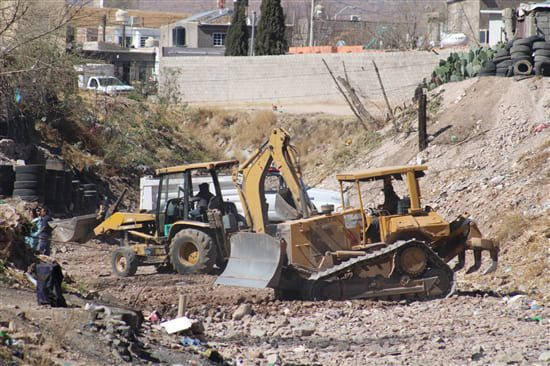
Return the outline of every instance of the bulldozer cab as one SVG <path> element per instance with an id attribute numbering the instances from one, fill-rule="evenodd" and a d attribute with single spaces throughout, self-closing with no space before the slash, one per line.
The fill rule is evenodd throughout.
<path id="1" fill-rule="evenodd" d="M 156 223 L 159 237 L 169 237 L 173 224 L 184 221 L 190 224 L 195 223 L 200 226 L 207 226 L 209 222 L 207 214 L 209 210 L 218 209 L 223 216 L 227 213 L 236 213 L 236 208 L 234 204 L 229 202 L 224 202 L 223 196 L 218 177 L 218 173 L 223 170 L 228 170 L 237 165 L 237 160 L 201 163 L 158 169 L 155 175 L 160 178 L 156 209 Z"/>
<path id="2" fill-rule="evenodd" d="M 415 230 L 420 227 L 413 217 L 423 215 L 427 211 L 421 207 L 421 197 L 418 178 L 423 177 L 427 166 L 393 166 L 337 175 L 343 200 L 345 190 L 351 185 L 357 193 L 357 201 L 363 217 L 363 234 L 362 239 L 363 243 L 381 241 L 387 241 L 390 236 L 406 227 Z M 377 195 L 381 187 L 384 197 L 383 202 L 376 205 L 367 204 L 374 202 L 373 195 Z M 394 185 L 400 185 L 404 188 L 396 193 Z M 370 184 L 370 189 L 365 189 L 369 182 L 374 184 Z"/>

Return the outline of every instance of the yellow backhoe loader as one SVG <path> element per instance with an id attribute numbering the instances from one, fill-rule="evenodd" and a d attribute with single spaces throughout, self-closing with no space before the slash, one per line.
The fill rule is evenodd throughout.
<path id="1" fill-rule="evenodd" d="M 229 235 L 237 231 L 240 225 L 244 225 L 244 219 L 240 218 L 234 203 L 224 201 L 217 174 L 221 170 L 230 170 L 238 164 L 235 160 L 183 165 L 156 170 L 156 176 L 160 178 L 155 213 L 138 213 L 116 212 L 109 216 L 93 230 L 96 235 L 112 233 L 119 233 L 121 237 L 121 245 L 112 253 L 112 266 L 114 273 L 120 276 L 133 276 L 139 266 L 153 265 L 159 268 L 171 267 L 181 274 L 199 272 L 209 273 L 215 270 L 215 266 L 223 268 L 229 256 Z M 193 178 L 202 174 L 210 177 L 215 190 L 212 195 L 207 187 L 194 194 L 193 189 Z"/>
<path id="2" fill-rule="evenodd" d="M 298 159 L 287 132 L 277 127 L 266 142 L 245 162 L 234 171 L 233 177 L 241 198 L 248 228 L 232 235 L 229 261 L 224 271 L 216 280 L 217 284 L 260 288 L 267 287 L 274 288 L 277 296 L 283 299 L 305 299 L 388 298 L 412 297 L 429 298 L 449 295 L 454 289 L 454 273 L 447 263 L 455 257 L 459 259 L 455 270 L 464 267 L 466 250 L 473 250 L 475 261 L 469 272 L 481 268 L 481 251 L 489 250 L 493 262 L 486 272 L 495 270 L 498 259 L 498 246 L 493 241 L 483 238 L 476 224 L 465 214 L 449 223 L 431 208 L 421 206 L 418 178 L 424 176 L 425 166 L 402 166 L 381 168 L 336 175 L 342 196 L 342 211 L 336 213 L 333 207 L 321 207 L 321 213 L 316 212 L 308 197 L 301 176 Z M 265 176 L 272 165 L 279 169 L 288 187 L 277 196 L 275 207 L 286 220 L 279 223 L 268 223 L 263 189 Z M 365 207 L 362 185 L 373 181 L 383 182 L 389 201 L 378 207 Z M 393 180 L 406 182 L 407 196 L 401 200 L 385 186 Z M 350 185 L 357 191 L 359 207 L 345 207 L 344 192 Z"/>

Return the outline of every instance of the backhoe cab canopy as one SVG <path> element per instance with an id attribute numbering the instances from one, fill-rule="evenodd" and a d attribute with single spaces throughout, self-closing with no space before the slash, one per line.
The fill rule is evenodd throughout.
<path id="1" fill-rule="evenodd" d="M 228 160 L 224 161 L 216 161 L 212 162 L 198 163 L 176 166 L 158 169 L 155 171 L 155 175 L 159 176 L 167 174 L 179 173 L 196 170 L 215 170 L 232 168 L 240 163 L 236 160 Z"/>
<path id="2" fill-rule="evenodd" d="M 170 234 L 171 225 L 181 220 L 208 223 L 207 209 L 216 208 L 224 214 L 228 206 L 224 201 L 218 177 L 219 170 L 230 169 L 238 165 L 238 160 L 228 160 L 211 162 L 190 164 L 157 169 L 155 175 L 160 178 L 157 200 L 156 226 L 160 232 L 161 236 L 166 236 Z M 204 184 L 209 188 L 203 192 L 200 187 Z M 211 184 L 214 189 L 210 191 Z"/>
<path id="3" fill-rule="evenodd" d="M 403 175 L 409 173 L 413 173 L 416 178 L 424 177 L 424 171 L 428 169 L 428 166 L 392 166 L 394 167 L 375 168 L 362 171 L 347 173 L 341 173 L 336 175 L 337 180 L 340 182 L 349 182 L 379 180 L 383 179 L 386 177 L 391 176 L 401 181 Z"/>
<path id="4" fill-rule="evenodd" d="M 410 210 L 415 211 L 420 210 L 420 192 L 417 179 L 425 175 L 424 171 L 428 169 L 428 166 L 419 165 L 417 166 L 395 166 L 380 168 L 374 168 L 362 171 L 336 174 L 336 177 L 339 182 L 342 201 L 344 205 L 344 194 L 343 183 L 354 183 L 358 192 L 359 203 L 362 211 L 364 209 L 360 186 L 360 182 L 365 182 L 378 180 L 382 180 L 386 178 L 391 177 L 397 180 L 401 180 L 405 179 L 407 186 L 410 199 Z"/>

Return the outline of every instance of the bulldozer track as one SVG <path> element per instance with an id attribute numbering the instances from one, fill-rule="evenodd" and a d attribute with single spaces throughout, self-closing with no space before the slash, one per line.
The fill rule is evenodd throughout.
<path id="1" fill-rule="evenodd" d="M 414 239 L 410 240 L 400 240 L 385 247 L 367 254 L 349 259 L 339 264 L 325 270 L 311 274 L 308 278 L 309 281 L 321 281 L 328 280 L 333 277 L 341 275 L 348 271 L 355 266 L 363 266 L 373 264 L 378 259 L 388 255 L 392 255 L 401 249 L 412 244 L 421 244 L 423 247 L 427 255 L 432 268 L 442 270 L 444 271 L 448 278 L 449 284 L 447 292 L 443 296 L 449 297 L 454 291 L 455 286 L 454 279 L 454 273 L 444 260 L 439 257 L 425 242 Z"/>

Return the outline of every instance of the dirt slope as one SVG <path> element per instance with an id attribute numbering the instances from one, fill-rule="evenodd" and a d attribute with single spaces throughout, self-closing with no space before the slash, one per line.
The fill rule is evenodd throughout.
<path id="1" fill-rule="evenodd" d="M 339 170 L 359 170 L 370 167 L 421 163 L 430 166 L 426 176 L 421 182 L 423 201 L 451 220 L 462 212 L 470 212 L 479 224 L 483 233 L 501 240 L 501 265 L 495 276 L 481 279 L 474 275 L 471 281 L 466 281 L 465 286 L 508 291 L 531 291 L 547 297 L 550 292 L 550 286 L 543 276 L 549 270 L 548 253 L 550 217 L 550 127 L 535 133 L 535 127 L 550 119 L 550 81 L 546 79 L 530 79 L 519 81 L 511 79 L 490 77 L 473 79 L 458 83 L 445 84 L 431 93 L 430 100 L 439 99 L 440 107 L 429 123 L 428 133 L 435 136 L 428 149 L 418 154 L 416 134 L 391 136 L 390 132 L 373 151 L 358 155 L 355 161 Z M 330 177 L 322 181 L 322 186 L 336 188 L 336 181 Z"/>

